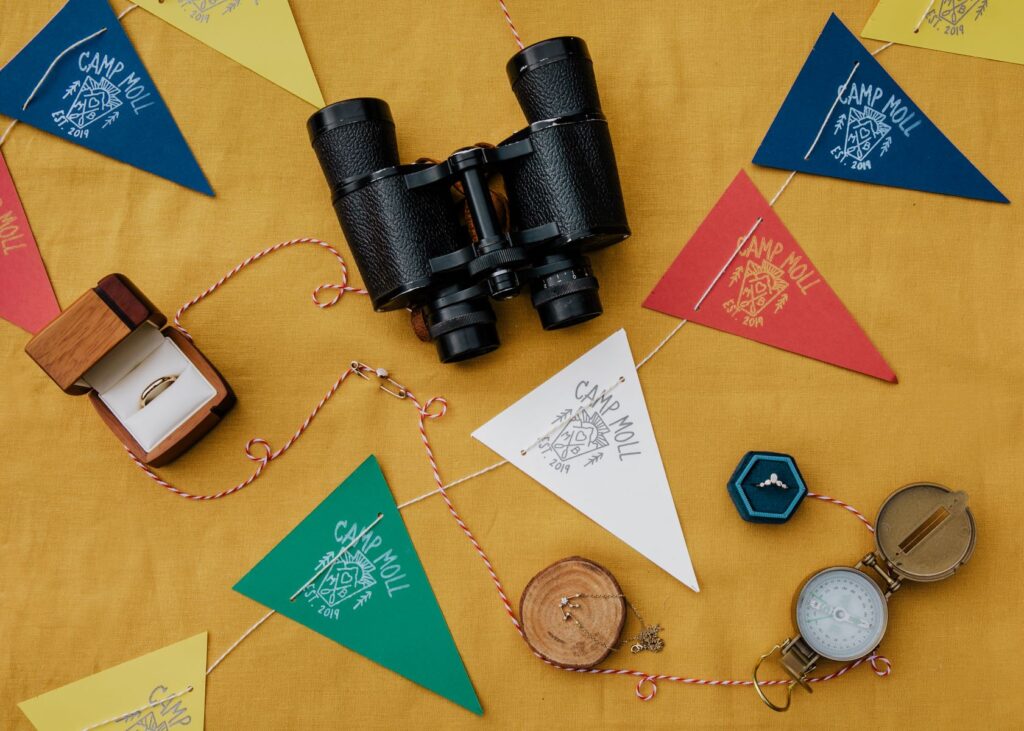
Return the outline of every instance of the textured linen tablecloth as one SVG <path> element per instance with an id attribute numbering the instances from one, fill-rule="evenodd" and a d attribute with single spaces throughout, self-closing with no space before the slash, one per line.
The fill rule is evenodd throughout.
<path id="1" fill-rule="evenodd" d="M 811 489 L 844 498 L 871 516 L 891 490 L 913 480 L 931 480 L 969 491 L 980 535 L 974 561 L 948 582 L 908 587 L 895 597 L 883 650 L 895 667 L 884 681 L 864 667 L 797 699 L 788 716 L 771 716 L 749 689 L 661 685 L 656 701 L 639 703 L 632 679 L 568 674 L 538 663 L 512 630 L 480 561 L 436 497 L 403 513 L 486 712 L 476 717 L 287 619 L 274 617 L 208 678 L 208 729 L 382 727 L 794 726 L 1009 727 L 1024 715 L 1020 675 L 1024 513 L 1021 390 L 1024 385 L 1024 183 L 1020 174 L 1024 68 L 897 45 L 878 59 L 934 121 L 1012 201 L 1006 206 L 798 175 L 775 209 L 900 377 L 895 386 L 696 325 L 687 326 L 640 374 L 702 591 L 696 595 L 528 478 L 507 466 L 453 490 L 453 498 L 488 551 L 515 602 L 531 575 L 558 558 L 579 553 L 609 567 L 647 619 L 663 624 L 667 646 L 661 655 L 611 657 L 609 665 L 708 678 L 747 678 L 758 655 L 792 633 L 791 600 L 802 579 L 819 567 L 857 562 L 874 544 L 859 522 L 839 509 L 812 501 L 786 526 L 751 526 L 738 520 L 724 483 L 745 450 L 766 449 L 795 454 Z M 385 367 L 422 397 L 445 395 L 452 408 L 430 427 L 443 476 L 451 480 L 497 460 L 468 436 L 473 429 L 621 326 L 640 358 L 677 322 L 639 304 L 741 166 L 769 197 L 786 173 L 752 166 L 751 158 L 831 10 L 858 34 L 875 4 L 872 0 L 625 2 L 511 0 L 510 8 L 527 43 L 562 34 L 580 34 L 590 46 L 616 149 L 634 237 L 594 257 L 606 314 L 591 323 L 564 332 L 543 333 L 525 296 L 498 308 L 504 345 L 496 354 L 460 367 L 438 365 L 432 346 L 416 343 L 403 314 L 374 315 L 366 299 L 352 296 L 326 312 L 310 306 L 309 290 L 339 276 L 329 255 L 311 248 L 274 255 L 188 314 L 186 325 L 235 389 L 240 404 L 221 426 L 163 474 L 188 490 L 215 492 L 250 473 L 241 447 L 254 435 L 279 447 L 352 358 Z M 369 453 L 377 454 L 399 502 L 433 488 L 411 409 L 357 380 L 346 384 L 295 448 L 250 488 L 226 500 L 198 504 L 179 499 L 150 482 L 133 466 L 85 399 L 64 396 L 22 352 L 28 335 L 0 321 L 0 435 L 0 727 L 28 728 L 15 703 L 207 629 L 213 659 L 265 610 L 230 587 Z M 303 125 L 313 108 L 140 9 L 122 21 L 218 194 L 207 198 L 22 125 L 3 147 L 63 307 L 108 272 L 125 272 L 169 314 L 251 253 L 280 240 L 308 234 L 345 245 Z M 477 140 L 499 141 L 523 124 L 503 66 L 516 48 L 495 2 L 293 0 L 294 12 L 327 100 L 378 95 L 391 103 L 404 160 L 438 156 Z M 0 61 L 10 58 L 59 7 L 59 2 L 1 0 Z"/>

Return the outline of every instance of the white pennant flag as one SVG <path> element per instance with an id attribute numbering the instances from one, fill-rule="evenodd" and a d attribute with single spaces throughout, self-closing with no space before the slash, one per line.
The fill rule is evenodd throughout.
<path id="1" fill-rule="evenodd" d="M 625 331 L 621 329 L 475 431 L 474 437 L 695 591 L 699 590 Z M 639 511 L 645 516 L 641 522 L 635 518 Z"/>

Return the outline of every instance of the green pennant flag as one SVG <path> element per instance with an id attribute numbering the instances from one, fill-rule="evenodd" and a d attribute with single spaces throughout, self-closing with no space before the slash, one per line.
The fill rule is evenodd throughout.
<path id="1" fill-rule="evenodd" d="M 377 460 L 371 455 L 234 586 L 235 590 L 479 715 L 483 711 L 445 620 Z M 380 521 L 366 530 L 380 516 Z"/>

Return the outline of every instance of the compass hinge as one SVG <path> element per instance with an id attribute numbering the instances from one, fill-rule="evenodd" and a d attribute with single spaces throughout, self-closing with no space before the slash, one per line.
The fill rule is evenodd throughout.
<path id="1" fill-rule="evenodd" d="M 784 643 L 781 649 L 781 664 L 787 673 L 803 687 L 811 693 L 811 688 L 806 679 L 808 674 L 813 671 L 820 657 L 817 653 L 816 654 L 798 634 Z"/>
<path id="2" fill-rule="evenodd" d="M 890 596 L 902 586 L 901 579 L 888 571 L 884 562 L 879 560 L 877 556 L 873 553 L 869 553 L 857 564 L 855 568 L 860 569 L 864 567 L 868 567 L 872 568 L 882 581 L 886 589 L 884 594 L 887 599 Z"/>

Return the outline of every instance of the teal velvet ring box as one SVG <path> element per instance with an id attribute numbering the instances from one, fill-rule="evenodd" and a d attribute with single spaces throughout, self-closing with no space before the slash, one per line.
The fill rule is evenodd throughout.
<path id="1" fill-rule="evenodd" d="M 738 512 L 745 521 L 759 523 L 784 523 L 793 515 L 808 492 L 807 488 L 794 459 L 788 455 L 770 452 L 752 452 L 745 454 L 728 482 L 727 489 Z"/>

